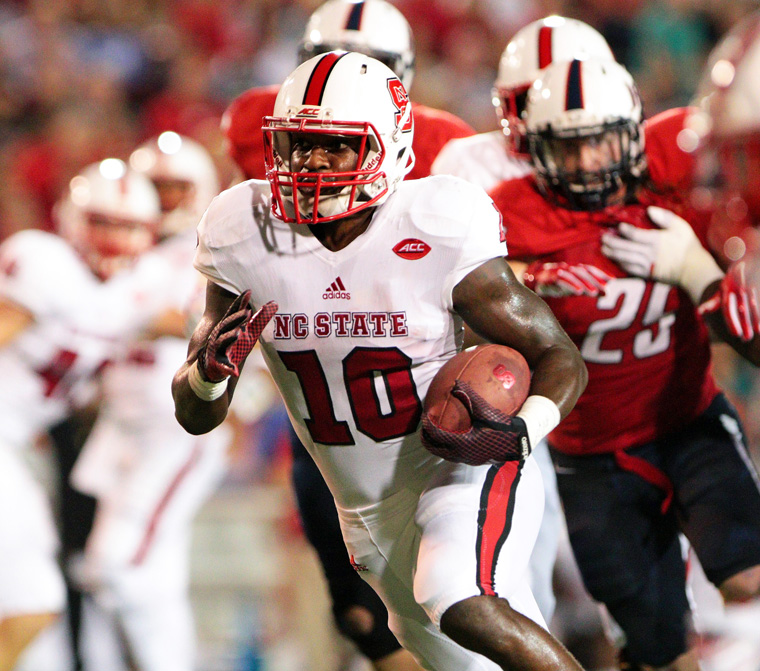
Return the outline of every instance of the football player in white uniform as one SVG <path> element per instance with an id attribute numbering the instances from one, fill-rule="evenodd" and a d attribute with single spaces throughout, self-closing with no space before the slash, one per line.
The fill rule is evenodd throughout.
<path id="1" fill-rule="evenodd" d="M 525 121 L 523 117 L 528 90 L 544 69 L 552 63 L 580 58 L 594 58 L 602 60 L 615 60 L 603 36 L 590 26 L 578 20 L 555 16 L 550 16 L 531 23 L 519 30 L 509 42 L 502 54 L 493 93 L 493 102 L 502 127 L 498 130 L 449 141 L 442 149 L 432 167 L 432 174 L 449 174 L 458 176 L 488 189 L 503 181 L 523 177 L 532 171 L 525 135 Z M 554 566 L 562 531 L 563 519 L 554 470 L 546 441 L 534 447 L 533 453 L 541 469 L 545 492 L 544 516 L 530 562 L 531 588 L 546 621 L 550 623 L 556 604 L 553 583 Z"/>
<path id="2" fill-rule="evenodd" d="M 159 194 L 162 209 L 158 243 L 150 255 L 152 263 L 165 264 L 169 281 L 153 287 L 154 292 L 162 296 L 167 308 L 150 331 L 131 341 L 123 356 L 112 363 L 103 373 L 99 416 L 71 475 L 74 487 L 98 499 L 93 528 L 86 543 L 80 577 L 98 605 L 117 623 L 131 659 L 140 671 L 192 671 L 194 662 L 195 636 L 189 593 L 189 550 L 191 523 L 198 509 L 220 481 L 225 470 L 229 433 L 226 426 L 202 437 L 190 436 L 177 423 L 168 389 L 174 372 L 186 356 L 186 312 L 201 279 L 192 264 L 196 240 L 195 228 L 209 202 L 220 190 L 214 161 L 206 149 L 194 140 L 166 131 L 135 149 L 129 160 L 131 167 L 151 180 Z M 133 272 L 142 273 L 148 264 L 143 261 Z"/>
<path id="3" fill-rule="evenodd" d="M 291 478 L 304 534 L 317 553 L 328 588 L 334 621 L 340 632 L 351 640 L 377 671 L 420 671 L 409 652 L 403 650 L 387 626 L 387 613 L 381 600 L 353 569 L 346 551 L 333 498 L 312 458 L 291 429 L 292 458 Z M 299 64 L 318 54 L 334 50 L 356 51 L 373 57 L 389 66 L 409 91 L 415 72 L 415 48 L 411 27 L 401 11 L 385 0 L 325 0 L 311 15 L 304 30 L 299 49 Z M 238 165 L 246 179 L 265 179 L 264 143 L 261 128 L 261 117 L 271 115 L 279 86 L 249 89 L 230 104 L 222 120 L 229 153 Z M 475 134 L 468 125 L 454 115 L 412 102 L 415 121 L 414 151 L 415 164 L 407 179 L 429 176 L 431 164 L 448 139 Z"/>
<path id="4" fill-rule="evenodd" d="M 498 213 L 483 190 L 451 176 L 402 182 L 411 165 L 413 120 L 407 94 L 399 79 L 379 61 L 357 53 L 329 52 L 303 63 L 285 80 L 265 126 L 269 185 L 252 179 L 228 190 L 214 200 L 200 225 L 196 266 L 208 279 L 205 313 L 191 339 L 187 361 L 174 376 L 173 391 L 178 420 L 191 434 L 205 433 L 223 421 L 242 363 L 257 339 L 298 434 L 314 458 L 334 495 L 346 544 L 356 570 L 373 585 L 388 607 L 390 628 L 425 668 L 440 671 L 471 669 L 580 669 L 578 663 L 546 629 L 526 579 L 528 560 L 544 508 L 541 477 L 534 459 L 507 450 L 524 439 L 536 444 L 570 410 L 585 386 L 586 372 L 579 354 L 543 302 L 518 282 L 504 259 L 506 250 Z M 435 373 L 462 345 L 463 321 L 485 338 L 520 349 L 533 368 L 531 394 L 517 415 L 497 427 L 478 424 L 464 439 L 500 444 L 505 461 L 473 467 L 434 457 L 421 443 L 422 400 Z M 426 434 L 428 443 L 453 446 L 464 436 L 441 431 Z M 484 410 L 475 396 L 469 396 L 476 418 Z"/>
<path id="5" fill-rule="evenodd" d="M 115 158 L 86 168 L 71 181 L 69 193 L 60 205 L 62 236 L 35 230 L 24 230 L 9 237 L 0 248 L 0 363 L 14 383 L 0 392 L 3 415 L 0 425 L 0 670 L 9 671 L 30 641 L 63 610 L 66 590 L 57 563 L 58 542 L 45 492 L 24 465 L 24 452 L 30 449 L 36 437 L 66 416 L 74 403 L 84 397 L 88 383 L 106 361 L 112 358 L 124 335 L 142 327 L 149 316 L 149 298 L 142 301 L 120 272 L 153 245 L 159 210 L 159 198 L 151 182 Z M 80 217 L 66 219 L 72 209 L 82 213 Z"/>

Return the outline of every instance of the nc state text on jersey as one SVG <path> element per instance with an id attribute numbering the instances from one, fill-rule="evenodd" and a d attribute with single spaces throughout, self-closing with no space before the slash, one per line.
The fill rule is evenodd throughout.
<path id="1" fill-rule="evenodd" d="M 310 320 L 308 315 L 300 313 L 293 314 L 277 313 L 273 319 L 274 339 L 279 340 L 295 338 L 302 339 L 312 334 L 318 337 L 351 337 L 356 338 L 399 337 L 408 336 L 407 317 L 405 312 L 318 312 Z"/>

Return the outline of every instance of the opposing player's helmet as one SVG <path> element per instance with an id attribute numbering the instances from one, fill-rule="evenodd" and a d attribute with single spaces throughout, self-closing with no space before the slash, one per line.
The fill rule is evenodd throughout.
<path id="1" fill-rule="evenodd" d="M 697 110 L 687 122 L 688 126 L 698 134 L 700 147 L 698 165 L 712 187 L 717 185 L 732 217 L 738 220 L 740 215 L 748 215 L 754 226 L 760 226 L 760 114 L 760 10 L 748 16 L 727 33 L 711 53 L 697 92 Z"/>
<path id="2" fill-rule="evenodd" d="M 412 84 L 415 62 L 415 52 L 411 28 L 402 13 L 386 0 L 328 0 L 313 12 L 307 24 L 299 48 L 299 64 L 319 54 L 335 50 L 356 51 L 376 58 L 394 71 L 408 91 Z"/>
<path id="3" fill-rule="evenodd" d="M 645 166 L 641 99 L 632 77 L 624 67 L 613 61 L 574 60 L 549 66 L 530 90 L 526 110 L 526 126 L 528 143 L 537 180 L 543 192 L 564 206 L 572 209 L 593 210 L 603 208 L 642 176 Z"/>
<path id="4" fill-rule="evenodd" d="M 579 20 L 553 15 L 533 22 L 519 30 L 507 45 L 501 56 L 496 80 L 493 88 L 492 99 L 511 153 L 525 158 L 529 155 L 525 140 L 524 113 L 528 90 L 544 69 L 555 62 L 592 59 L 615 61 L 614 56 L 603 36 L 589 25 Z"/>
<path id="5" fill-rule="evenodd" d="M 353 52 L 330 52 L 316 57 L 299 66 L 285 81 L 277 97 L 273 116 L 264 118 L 265 159 L 268 179 L 272 185 L 274 214 L 283 221 L 310 224 L 332 221 L 382 203 L 415 164 L 412 148 L 413 126 L 412 108 L 406 91 L 398 78 L 387 66 L 368 56 Z M 357 144 L 358 161 L 355 169 L 343 172 L 296 172 L 290 167 L 294 142 L 303 134 L 328 136 L 333 140 L 337 138 L 350 138 Z"/>
<path id="6" fill-rule="evenodd" d="M 200 143 L 171 131 L 167 131 L 145 142 L 132 152 L 129 158 L 131 168 L 147 176 L 153 183 L 158 191 L 161 201 L 162 219 L 159 233 L 163 237 L 197 226 L 202 214 L 220 190 L 220 186 L 216 166 L 210 154 Z"/>
<path id="7" fill-rule="evenodd" d="M 104 279 L 132 263 L 136 257 L 146 251 L 154 244 L 161 211 L 158 193 L 150 180 L 143 175 L 131 169 L 122 160 L 111 158 L 89 165 L 70 181 L 68 191 L 55 208 L 60 233 L 71 242 L 96 275 Z"/>

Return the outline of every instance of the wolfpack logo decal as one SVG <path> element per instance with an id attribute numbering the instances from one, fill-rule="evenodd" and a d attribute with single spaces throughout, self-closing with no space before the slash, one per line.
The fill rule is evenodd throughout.
<path id="1" fill-rule="evenodd" d="M 413 238 L 407 238 L 398 243 L 393 249 L 393 252 L 402 258 L 409 260 L 416 260 L 424 257 L 431 251 L 431 247 L 428 244 L 421 240 Z"/>
<path id="2" fill-rule="evenodd" d="M 406 107 L 410 104 L 408 95 L 399 79 L 388 79 L 388 89 L 394 105 L 398 111 L 394 115 L 396 126 L 402 120 Z M 409 116 L 401 129 L 403 133 L 412 130 L 413 126 L 413 114 L 410 112 Z"/>

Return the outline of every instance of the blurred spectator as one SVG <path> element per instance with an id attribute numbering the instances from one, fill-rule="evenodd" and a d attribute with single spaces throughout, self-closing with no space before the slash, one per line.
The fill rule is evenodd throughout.
<path id="1" fill-rule="evenodd" d="M 663 2 L 649 2 L 634 22 L 631 58 L 632 72 L 640 84 L 645 102 L 649 104 L 647 115 L 688 103 L 696 86 L 704 61 L 715 39 L 711 17 L 688 0 L 667 0 Z"/>

